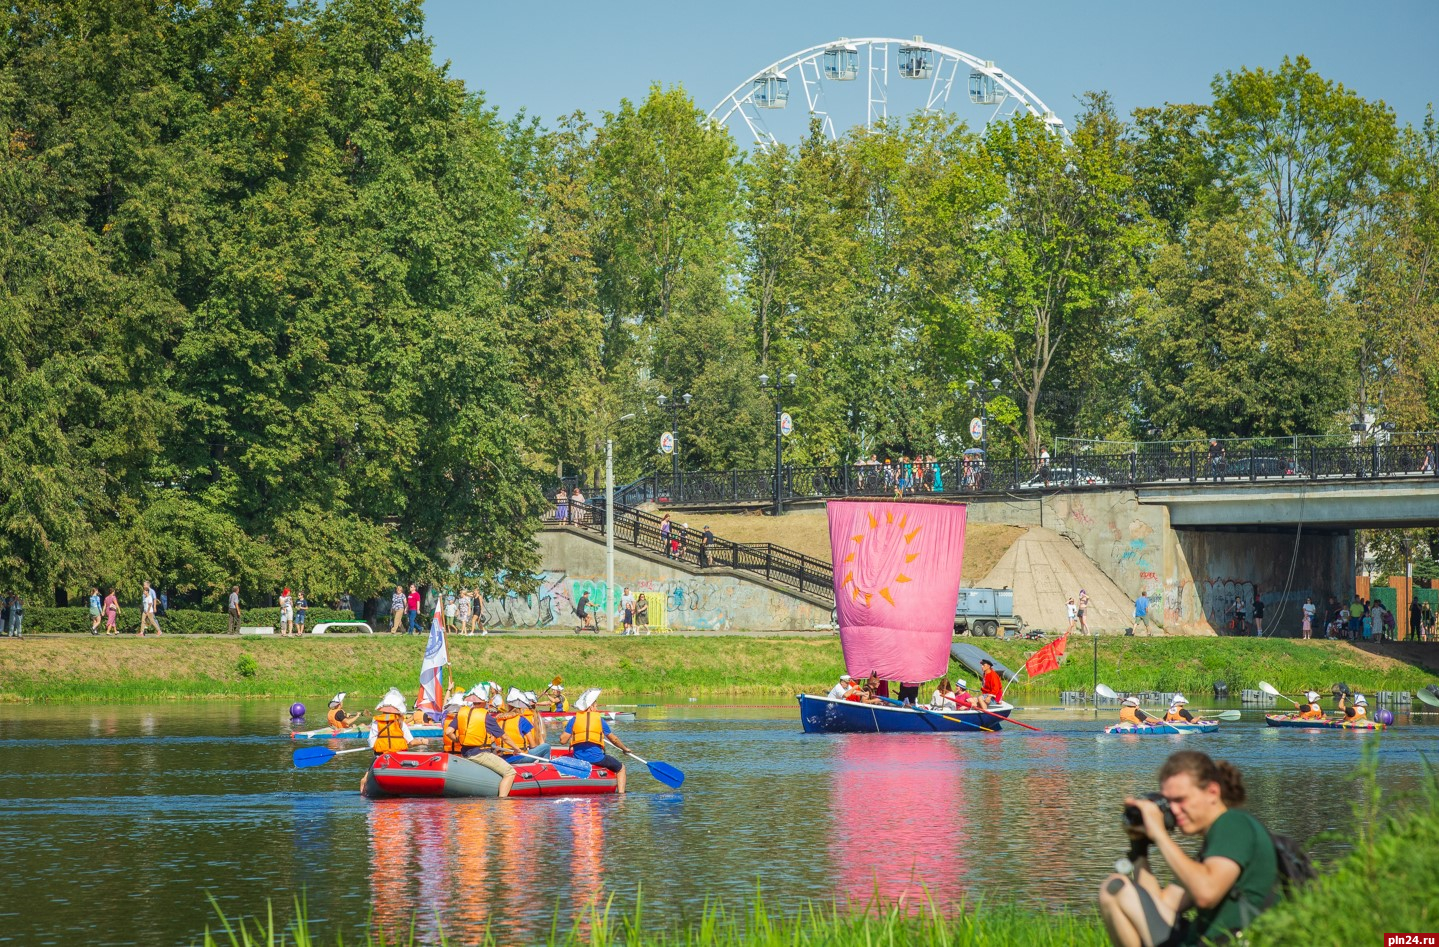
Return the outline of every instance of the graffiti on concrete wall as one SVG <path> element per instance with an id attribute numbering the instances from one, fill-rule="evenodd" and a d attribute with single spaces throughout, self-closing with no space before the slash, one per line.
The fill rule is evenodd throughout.
<path id="1" fill-rule="evenodd" d="M 806 604 L 798 607 L 802 617 L 785 616 L 789 621 L 776 621 L 774 614 L 794 610 L 783 597 L 761 586 L 718 578 L 683 577 L 666 579 L 640 579 L 631 587 L 615 586 L 612 599 L 617 609 L 625 588 L 635 595 L 644 594 L 650 602 L 651 626 L 685 629 L 812 627 L 830 616 Z M 539 586 L 530 594 L 511 592 L 486 604 L 485 613 L 487 623 L 495 627 L 531 628 L 562 627 L 575 622 L 574 605 L 587 592 L 598 613 L 602 615 L 607 587 L 603 579 L 573 576 L 563 571 L 538 572 Z"/>
<path id="2" fill-rule="evenodd" d="M 1236 598 L 1243 603 L 1247 611 L 1254 597 L 1256 585 L 1246 580 L 1227 578 L 1205 581 L 1201 599 L 1201 606 L 1206 619 L 1217 629 L 1227 629 Z"/>

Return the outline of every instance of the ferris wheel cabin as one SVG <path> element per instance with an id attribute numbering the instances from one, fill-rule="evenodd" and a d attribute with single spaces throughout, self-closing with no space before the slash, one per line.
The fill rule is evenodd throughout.
<path id="1" fill-rule="evenodd" d="M 969 96 L 972 103 L 980 105 L 998 105 L 1006 98 L 1006 94 L 1002 87 L 998 85 L 992 75 L 981 71 L 973 71 L 969 77 Z M 995 65 L 991 60 L 984 63 L 986 69 L 993 70 Z"/>
<path id="2" fill-rule="evenodd" d="M 822 65 L 825 78 L 838 81 L 853 80 L 857 78 L 859 69 L 859 55 L 857 47 L 843 42 L 826 48 L 824 52 Z"/>
<path id="3" fill-rule="evenodd" d="M 772 71 L 762 75 L 754 81 L 753 101 L 756 107 L 771 109 L 782 109 L 786 107 L 789 96 L 788 80 L 783 73 Z"/>
<path id="4" fill-rule="evenodd" d="M 916 79 L 928 79 L 933 76 L 935 59 L 934 50 L 924 45 L 921 36 L 916 35 L 911 42 L 903 44 L 898 49 L 900 74 L 903 78 Z"/>

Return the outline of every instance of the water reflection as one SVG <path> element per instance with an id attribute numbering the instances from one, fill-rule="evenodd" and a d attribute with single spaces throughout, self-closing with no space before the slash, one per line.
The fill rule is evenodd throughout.
<path id="1" fill-rule="evenodd" d="M 925 734 L 836 734 L 830 809 L 834 821 L 828 850 L 839 897 L 858 903 L 892 904 L 903 901 L 921 905 L 927 896 L 942 904 L 962 898 L 965 890 L 964 861 L 979 854 L 973 850 L 968 827 L 966 790 L 962 760 L 951 738 Z"/>
<path id="2" fill-rule="evenodd" d="M 390 936 L 408 931 L 413 923 L 425 942 L 437 940 L 440 926 L 453 933 L 489 929 L 502 939 L 524 937 L 534 932 L 536 917 L 552 912 L 556 897 L 582 926 L 591 907 L 603 900 L 606 808 L 614 805 L 611 799 L 577 798 L 550 800 L 376 800 L 367 806 L 370 900 L 373 921 Z"/>

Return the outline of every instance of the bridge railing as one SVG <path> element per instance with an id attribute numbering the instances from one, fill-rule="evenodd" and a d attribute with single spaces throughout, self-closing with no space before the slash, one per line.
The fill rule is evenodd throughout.
<path id="1" fill-rule="evenodd" d="M 1270 444 L 1251 442 L 1240 450 L 1169 445 L 1139 445 L 1139 449 L 1126 451 L 1083 450 L 1052 457 L 1046 465 L 1026 454 L 1008 452 L 923 462 L 784 467 L 779 486 L 784 500 L 854 496 L 1005 494 L 1026 494 L 1032 491 L 1097 487 L 1223 484 L 1293 480 L 1327 481 L 1400 477 L 1439 477 L 1439 435 L 1395 435 L 1383 443 L 1343 444 L 1317 439 L 1283 439 Z M 616 496 L 617 507 L 643 503 L 724 505 L 774 501 L 774 468 L 719 471 L 687 471 L 674 478 L 668 473 L 656 473 L 624 487 Z"/>
<path id="2" fill-rule="evenodd" d="M 775 544 L 742 544 L 716 537 L 707 547 L 702 541 L 702 532 L 671 521 L 667 528 L 662 517 L 616 503 L 614 513 L 614 539 L 616 543 L 663 555 L 672 560 L 700 568 L 723 567 L 751 573 L 800 592 L 833 598 L 833 570 L 831 564 Z M 605 501 L 601 498 L 582 504 L 556 505 L 549 520 L 605 535 Z"/>

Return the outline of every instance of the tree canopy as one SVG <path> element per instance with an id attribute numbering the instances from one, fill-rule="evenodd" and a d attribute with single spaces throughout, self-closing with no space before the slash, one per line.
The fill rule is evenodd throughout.
<path id="1" fill-rule="evenodd" d="M 685 468 L 763 466 L 772 450 L 773 406 L 757 375 L 797 374 L 787 458 L 800 464 L 958 452 L 978 406 L 965 382 L 1000 380 L 989 402 L 991 445 L 1033 452 L 1053 437 L 1280 435 L 1340 431 L 1368 416 L 1429 430 L 1439 421 L 1439 300 L 1432 265 L 1439 240 L 1439 131 L 1399 127 L 1386 105 L 1316 74 L 1303 56 L 1217 75 L 1211 102 L 1156 104 L 1121 117 L 1101 91 L 1088 94 L 1069 137 L 1021 114 L 974 129 L 943 113 L 915 116 L 747 152 L 680 88 L 661 85 L 598 116 L 501 116 L 434 62 L 419 0 L 20 0 L 0 8 L 0 524 L 0 586 L 45 592 L 150 579 L 211 601 L 229 584 L 370 593 L 399 577 L 529 575 L 544 477 L 593 477 L 611 437 L 622 482 L 660 466 L 654 445 L 672 419 L 657 397 L 693 394 L 677 416 Z"/>

